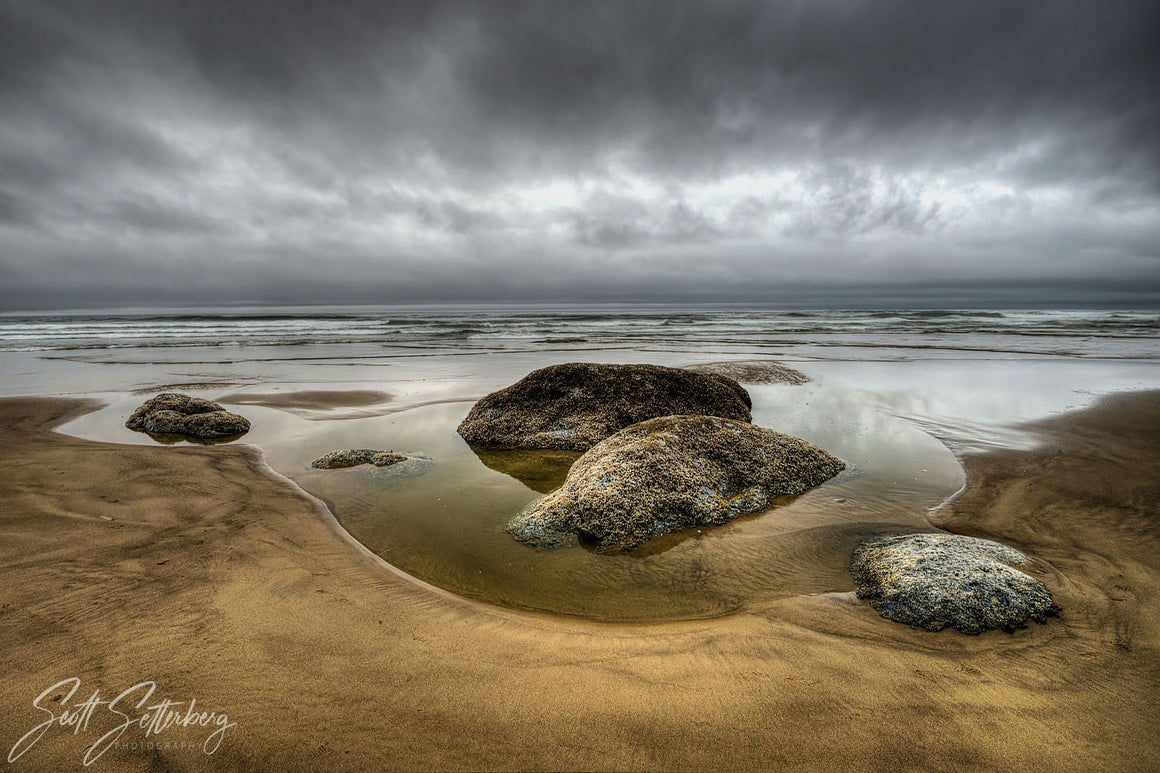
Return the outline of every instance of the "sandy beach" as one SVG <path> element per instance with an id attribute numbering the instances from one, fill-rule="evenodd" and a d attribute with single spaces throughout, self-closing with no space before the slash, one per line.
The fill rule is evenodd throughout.
<path id="1" fill-rule="evenodd" d="M 793 597 L 718 619 L 647 625 L 608 624 L 511 611 L 458 598 L 404 577 L 349 537 L 320 502 L 269 469 L 253 446 L 151 447 L 98 443 L 57 434 L 51 428 L 96 406 L 86 401 L 17 398 L 0 401 L 0 530 L 5 583 L 0 591 L 0 738 L 10 750 L 24 734 L 98 691 L 104 701 L 147 679 L 157 684 L 151 701 L 196 699 L 198 709 L 229 715 L 212 756 L 201 747 L 215 727 L 174 726 L 150 738 L 135 724 L 97 760 L 95 770 L 592 769 L 1154 770 L 1159 765 L 1160 567 L 1156 514 L 1160 496 L 1160 393 L 1108 397 L 1093 408 L 1040 423 L 1041 449 L 967 456 L 968 490 L 935 515 L 940 528 L 1004 541 L 1046 562 L 1045 580 L 1063 609 L 1061 617 L 1011 634 L 928 633 L 887 621 L 848 592 Z M 14 770 L 79 769 L 88 747 L 123 720 L 99 705 L 83 728 L 52 726 L 16 761 Z M 32 704 L 48 687 L 74 677 L 81 683 L 72 697 L 62 688 Z"/>
<path id="2" fill-rule="evenodd" d="M 1159 3 L 490 2 L 362 0 L 334 3 L 0 0 L 0 749 L 11 771 L 684 771 L 1160 773 L 1160 284 Z"/>

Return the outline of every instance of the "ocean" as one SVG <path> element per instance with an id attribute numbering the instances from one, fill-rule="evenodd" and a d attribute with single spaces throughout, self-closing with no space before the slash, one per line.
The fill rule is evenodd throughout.
<path id="1" fill-rule="evenodd" d="M 719 308 L 536 305 L 508 307 L 263 308 L 42 315 L 0 314 L 0 394 L 116 395 L 156 389 L 362 389 L 369 383 L 393 394 L 393 409 L 436 400 L 476 398 L 542 366 L 566 361 L 645 362 L 674 366 L 724 360 L 775 359 L 807 372 L 815 381 L 861 390 L 960 442 L 985 441 L 1001 428 L 1086 404 L 1093 396 L 1109 392 L 1160 387 L 1160 311 L 1049 310 L 821 311 Z"/>
<path id="2" fill-rule="evenodd" d="M 201 311 L 178 313 L 83 313 L 50 315 L 0 314 L 0 351 L 77 351 L 162 348 L 322 346 L 514 351 L 621 347 L 678 351 L 715 346 L 725 351 L 793 348 L 793 355 L 820 359 L 848 355 L 851 348 L 1045 355 L 1108 358 L 1157 358 L 1160 313 L 1149 311 L 820 311 L 740 309 L 691 310 L 639 307 L 507 308 L 479 306 L 472 307 L 326 308 L 293 308 Z"/>

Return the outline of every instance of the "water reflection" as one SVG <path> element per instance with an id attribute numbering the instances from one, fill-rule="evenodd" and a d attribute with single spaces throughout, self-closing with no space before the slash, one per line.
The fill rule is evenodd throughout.
<path id="1" fill-rule="evenodd" d="M 496 450 L 470 446 L 478 459 L 488 468 L 516 479 L 535 492 L 547 494 L 562 485 L 572 465 L 582 454 L 581 452 L 560 450 Z"/>
<path id="2" fill-rule="evenodd" d="M 142 430 L 138 433 L 146 436 L 158 443 L 166 445 L 176 445 L 184 443 L 209 446 L 230 443 L 237 441 L 244 437 L 246 433 L 210 438 L 203 438 L 173 433 L 156 433 Z"/>

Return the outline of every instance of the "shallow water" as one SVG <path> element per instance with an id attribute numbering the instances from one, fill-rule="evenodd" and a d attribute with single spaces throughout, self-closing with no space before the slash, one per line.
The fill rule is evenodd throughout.
<path id="1" fill-rule="evenodd" d="M 462 595 L 500 605 L 608 620 L 684 619 L 719 615 L 788 595 L 850 590 L 847 562 L 854 544 L 863 537 L 886 529 L 927 530 L 926 513 L 962 488 L 962 470 L 947 447 L 907 421 L 882 413 L 855 391 L 809 385 L 752 387 L 755 423 L 804 438 L 844 459 L 851 468 L 831 482 L 765 512 L 721 526 L 666 535 L 626 555 L 598 554 L 583 546 L 547 551 L 520 544 L 503 531 L 505 523 L 526 504 L 560 484 L 575 454 L 514 452 L 477 455 L 454 431 L 472 403 L 441 403 L 359 421 L 317 422 L 270 408 L 244 407 L 255 428 L 246 440 L 262 447 L 270 465 L 328 503 L 343 526 L 371 550 L 415 577 Z M 370 447 L 432 457 L 434 466 L 312 470 L 310 460 L 339 447 Z M 127 398 L 66 428 L 69 432 L 151 443 L 151 439 L 119 426 L 141 398 Z"/>
<path id="2" fill-rule="evenodd" d="M 341 522 L 358 539 L 392 563 L 429 582 L 467 596 L 499 604 L 611 620 L 677 619 L 718 615 L 782 596 L 850 589 L 847 558 L 858 539 L 886 528 L 926 529 L 925 513 L 961 488 L 963 473 L 948 450 L 928 435 L 899 420 L 888 419 L 828 389 L 773 388 L 756 395 L 755 422 L 804 437 L 842 457 L 853 468 L 826 485 L 763 513 L 718 527 L 683 531 L 656 539 L 627 555 L 598 554 L 583 546 L 546 551 L 519 544 L 502 530 L 509 518 L 544 491 L 562 483 L 568 461 L 553 453 L 539 466 L 526 452 L 507 465 L 499 453 L 481 459 L 452 433 L 470 405 L 456 404 L 419 409 L 394 427 L 398 442 L 433 449 L 440 465 L 422 478 L 400 480 L 352 469 L 342 476 L 309 473 L 296 477 L 304 487 L 331 500 Z M 519 472 L 522 479 L 493 468 L 499 467 Z"/>
<path id="3" fill-rule="evenodd" d="M 960 489 L 964 478 L 954 455 L 990 446 L 1024 447 L 1037 441 L 1016 425 L 1087 404 L 1103 392 L 1160 387 L 1160 357 L 1155 340 L 1160 318 L 1155 313 L 1035 312 L 713 312 L 698 313 L 441 313 L 158 317 L 129 320 L 92 318 L 8 321 L 0 394 L 89 394 L 109 401 L 108 407 L 68 424 L 62 431 L 98 440 L 152 444 L 150 437 L 123 429 L 124 420 L 149 392 L 173 388 L 225 402 L 254 423 L 244 442 L 261 447 L 270 465 L 328 503 L 346 530 L 392 564 L 441 588 L 491 603 L 610 620 L 685 619 L 723 614 L 789 595 L 850 590 L 847 562 L 854 543 L 868 534 L 890 529 L 928 531 L 927 513 Z M 751 386 L 755 423 L 808 440 L 844 459 L 851 468 L 839 478 L 769 511 L 718 527 L 667 535 L 627 555 L 599 555 L 583 547 L 544 552 L 515 542 L 502 528 L 514 513 L 563 481 L 568 455 L 475 454 L 454 432 L 474 400 L 544 365 L 567 361 L 646 362 L 668 365 L 763 358 L 786 362 L 815 380 L 804 386 Z M 422 454 L 435 460 L 429 468 L 310 470 L 309 461 L 329 451 L 353 446 Z M 303 399 L 286 394 L 340 392 Z"/>

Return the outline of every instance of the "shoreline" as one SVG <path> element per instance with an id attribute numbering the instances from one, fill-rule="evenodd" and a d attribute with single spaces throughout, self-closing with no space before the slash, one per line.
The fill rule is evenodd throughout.
<path id="1" fill-rule="evenodd" d="M 121 769 L 528 769 L 794 768 L 1144 770 L 1160 765 L 1160 744 L 1152 731 L 1160 720 L 1160 579 L 1158 495 L 1160 392 L 1105 397 L 1095 407 L 1036 423 L 1044 444 L 1036 451 L 995 451 L 958 457 L 968 473 L 965 490 L 930 515 L 937 528 L 1004 541 L 1044 561 L 1062 618 L 1010 634 L 926 633 L 888 621 L 847 593 L 779 599 L 723 618 L 623 625 L 502 609 L 423 587 L 350 537 L 323 503 L 265 464 L 257 447 L 160 447 L 97 443 L 50 431 L 96 403 L 46 398 L 0 400 L 0 423 L 8 443 L 0 452 L 0 554 L 7 582 L 0 594 L 0 661 L 8 678 L 0 688 L 0 739 L 7 747 L 44 717 L 31 703 L 44 688 L 72 675 L 107 697 L 148 678 L 157 681 L 159 693 L 226 712 L 234 723 L 216 752 L 110 750 L 99 762 Z M 29 770 L 80 767 L 84 751 L 99 735 L 54 728 L 18 761 Z M 204 737 L 188 728 L 168 732 L 174 741 Z"/>

